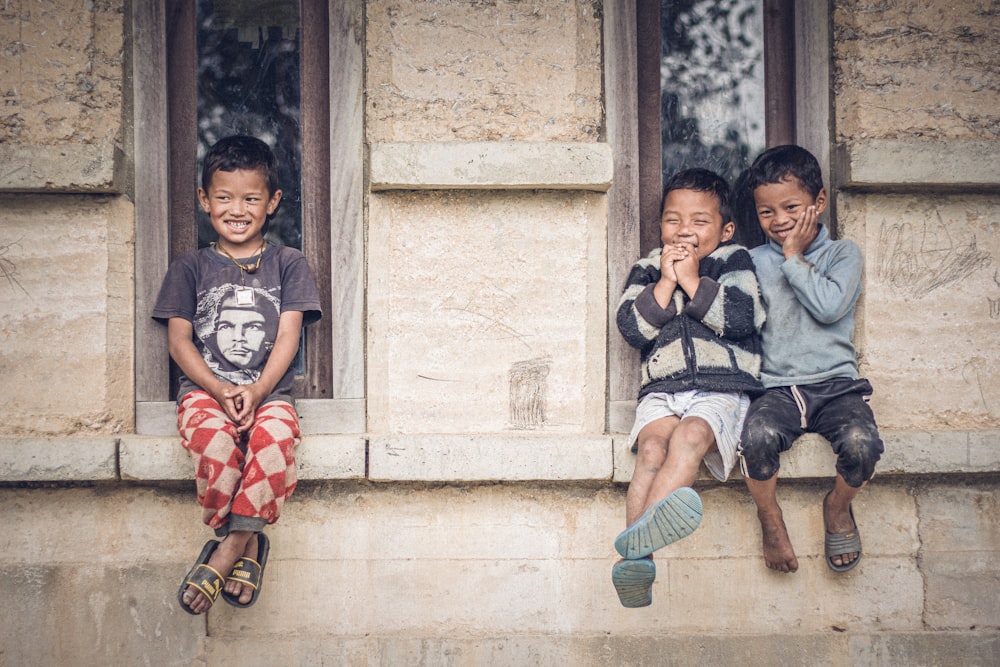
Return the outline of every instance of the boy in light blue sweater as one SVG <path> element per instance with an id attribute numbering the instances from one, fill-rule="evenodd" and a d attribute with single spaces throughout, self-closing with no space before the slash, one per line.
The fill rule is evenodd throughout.
<path id="1" fill-rule="evenodd" d="M 765 393 L 754 400 L 748 412 L 741 437 L 741 452 L 745 481 L 756 504 L 762 529 L 764 558 L 768 567 L 781 572 L 795 572 L 799 566 L 775 495 L 780 456 L 803 432 L 817 432 L 828 440 L 837 456 L 835 487 L 824 497 L 825 553 L 828 566 L 839 573 L 856 567 L 862 555 L 861 540 L 850 503 L 871 476 L 884 448 L 867 398 L 873 392 L 869 382 L 859 377 L 854 344 L 854 310 L 861 291 L 862 254 L 856 244 L 848 240 L 833 240 L 818 218 L 828 205 L 819 165 L 813 154 L 798 146 L 779 146 L 763 152 L 752 165 L 748 181 L 766 243 L 751 250 L 767 315 L 762 334 L 763 355 L 761 377 Z"/>

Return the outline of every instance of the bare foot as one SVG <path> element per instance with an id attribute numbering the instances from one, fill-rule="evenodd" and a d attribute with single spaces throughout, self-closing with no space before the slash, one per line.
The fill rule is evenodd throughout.
<path id="1" fill-rule="evenodd" d="M 770 569 L 786 573 L 796 572 L 798 568 L 798 563 L 783 520 L 783 516 L 779 508 L 776 514 L 757 513 L 761 524 L 763 540 L 763 551 L 766 565 Z"/>
<path id="2" fill-rule="evenodd" d="M 834 534 L 855 531 L 857 527 L 850 512 L 850 503 L 841 508 L 831 507 L 828 502 L 832 492 L 824 497 L 823 503 L 824 519 L 827 533 Z M 860 556 L 858 552 L 843 554 L 830 556 L 830 560 L 834 565 L 841 567 L 850 564 Z"/>
<path id="3" fill-rule="evenodd" d="M 247 547 L 247 543 L 254 534 L 249 531 L 234 531 L 229 534 L 214 551 L 207 564 L 225 577 L 230 573 L 236 561 L 243 555 Z M 190 585 L 181 596 L 183 601 L 194 614 L 201 614 L 206 612 L 213 606 L 213 602 L 194 587 Z M 252 540 L 254 544 L 254 549 L 256 552 L 256 540 Z M 237 585 L 242 589 L 242 584 Z M 226 590 L 229 590 L 227 582 Z"/>
<path id="4" fill-rule="evenodd" d="M 241 604 L 245 604 L 249 603 L 252 597 L 254 590 L 251 586 L 246 586 L 238 581 L 232 580 L 225 583 L 224 590 L 231 595 L 238 597 Z M 247 540 L 242 556 L 255 560 L 257 560 L 259 543 L 256 534 L 252 534 L 251 538 Z M 230 571 L 232 570 L 232 566 L 230 566 Z"/>

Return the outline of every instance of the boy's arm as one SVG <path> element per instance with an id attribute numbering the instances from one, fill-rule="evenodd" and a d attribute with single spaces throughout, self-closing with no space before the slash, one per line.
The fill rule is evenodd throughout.
<path id="1" fill-rule="evenodd" d="M 231 386 L 226 395 L 233 400 L 237 408 L 236 421 L 240 433 L 253 426 L 255 412 L 261 403 L 271 392 L 288 370 L 298 351 L 303 319 L 302 311 L 288 310 L 280 314 L 275 342 L 264 368 L 256 382 L 245 385 Z"/>
<path id="2" fill-rule="evenodd" d="M 830 260 L 821 272 L 817 266 L 807 261 L 803 255 L 796 255 L 782 263 L 780 268 L 799 301 L 815 319 L 823 323 L 830 323 L 838 321 L 852 312 L 860 293 L 863 259 L 860 249 L 852 241 L 839 241 L 836 249 L 830 252 Z"/>
<path id="3" fill-rule="evenodd" d="M 651 255 L 635 264 L 631 270 L 616 313 L 616 323 L 622 336 L 630 346 L 643 351 L 647 349 L 655 342 L 661 328 L 678 314 L 672 298 L 665 307 L 661 306 L 655 294 L 656 286 L 661 281 L 660 259 Z"/>
<path id="4" fill-rule="evenodd" d="M 220 404 L 231 419 L 236 423 L 238 411 L 234 402 L 227 394 L 235 386 L 219 379 L 211 370 L 197 349 L 193 341 L 193 326 L 190 321 L 181 317 L 172 317 L 167 320 L 168 340 L 168 349 L 171 357 L 188 379 L 211 395 Z"/>
<path id="5" fill-rule="evenodd" d="M 765 320 L 765 312 L 760 296 L 760 292 L 752 260 L 748 252 L 742 247 L 727 258 L 717 280 L 703 276 L 694 297 L 684 310 L 686 314 L 701 321 L 721 337 L 737 340 L 760 332 Z"/>

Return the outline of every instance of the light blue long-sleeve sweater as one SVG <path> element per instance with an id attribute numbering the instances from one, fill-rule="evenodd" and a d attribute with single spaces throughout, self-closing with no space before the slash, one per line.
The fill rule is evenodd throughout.
<path id="1" fill-rule="evenodd" d="M 767 315 L 762 334 L 763 351 L 761 381 L 765 388 L 784 386 L 813 384 L 834 378 L 858 379 L 856 352 L 853 342 L 855 306 L 861 293 L 862 254 L 857 245 L 849 240 L 832 240 L 825 226 L 820 225 L 818 236 L 804 254 L 785 260 L 780 245 L 772 241 L 751 250 Z"/>

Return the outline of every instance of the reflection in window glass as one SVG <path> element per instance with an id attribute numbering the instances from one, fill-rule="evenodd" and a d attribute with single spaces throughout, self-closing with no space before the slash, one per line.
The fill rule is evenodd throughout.
<path id="1" fill-rule="evenodd" d="M 732 182 L 765 146 L 763 41 L 762 36 L 762 0 L 661 0 L 661 13 L 662 165 L 664 181 L 676 172 L 689 167 L 708 167 Z"/>
<path id="2" fill-rule="evenodd" d="M 279 164 L 279 178 L 284 198 L 271 220 L 268 241 L 302 249 L 301 194 L 300 58 L 301 54 L 300 8 L 298 0 L 197 0 L 198 91 L 197 96 L 199 162 L 217 140 L 233 134 L 246 134 L 258 137 L 273 148 Z M 206 247 L 215 237 L 207 216 L 199 215 L 199 247 Z"/>

